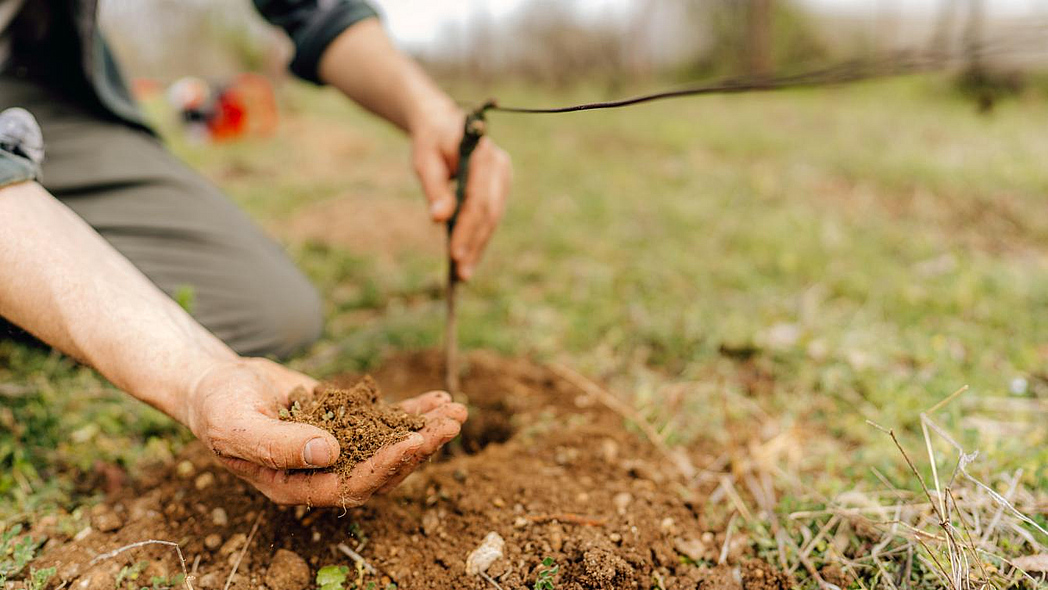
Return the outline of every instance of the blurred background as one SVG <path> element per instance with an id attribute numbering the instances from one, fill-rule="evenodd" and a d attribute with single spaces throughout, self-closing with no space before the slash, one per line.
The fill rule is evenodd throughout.
<path id="1" fill-rule="evenodd" d="M 437 0 L 421 3 L 410 0 L 377 0 L 387 27 L 400 46 L 418 57 L 439 78 L 487 82 L 505 77 L 564 86 L 580 79 L 606 81 L 613 91 L 616 85 L 658 77 L 693 79 L 729 74 L 756 74 L 810 67 L 829 61 L 902 52 L 943 56 L 972 67 L 994 70 L 1014 86 L 1023 84 L 1022 72 L 1048 65 L 1048 49 L 1043 34 L 1048 23 L 1048 0 Z M 256 16 L 249 0 L 103 0 L 103 22 L 126 67 L 136 77 L 168 82 L 181 76 L 227 77 L 246 70 L 263 73 L 275 80 L 282 79 L 290 48 L 285 39 Z"/>

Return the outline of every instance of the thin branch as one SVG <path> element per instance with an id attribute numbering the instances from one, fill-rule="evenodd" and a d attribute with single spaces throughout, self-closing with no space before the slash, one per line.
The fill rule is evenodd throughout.
<path id="1" fill-rule="evenodd" d="M 89 566 L 101 561 L 109 559 L 129 550 L 140 547 L 150 545 L 160 545 L 173 547 L 177 553 L 184 576 L 184 582 L 188 590 L 194 590 L 191 579 L 184 556 L 178 543 L 162 540 L 146 540 L 127 545 L 106 553 L 101 554 L 93 558 L 89 563 Z"/>
<path id="2" fill-rule="evenodd" d="M 228 577 L 225 583 L 223 590 L 228 590 L 237 571 L 258 529 L 263 516 L 263 512 L 260 512 L 253 525 L 242 549 L 236 560 Z"/>

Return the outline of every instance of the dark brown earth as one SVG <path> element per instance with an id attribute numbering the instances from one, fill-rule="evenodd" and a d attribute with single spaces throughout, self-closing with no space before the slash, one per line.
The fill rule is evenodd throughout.
<path id="1" fill-rule="evenodd" d="M 332 433 L 339 442 L 340 454 L 338 459 L 327 471 L 333 471 L 346 477 L 355 465 L 373 456 L 381 448 L 404 440 L 410 432 L 421 430 L 426 422 L 421 416 L 408 414 L 402 410 L 381 400 L 378 386 L 369 375 L 364 378 L 346 388 L 335 387 L 327 384 L 318 385 L 312 395 L 301 386 L 289 395 L 292 406 L 289 413 L 281 419 L 317 426 Z"/>
<path id="2" fill-rule="evenodd" d="M 504 555 L 486 571 L 504 589 L 532 588 L 544 557 L 551 557 L 560 568 L 554 580 L 557 590 L 626 589 L 783 589 L 792 586 L 786 575 L 745 554 L 746 543 L 729 542 L 726 563 L 716 566 L 726 535 L 706 519 L 704 498 L 687 488 L 661 456 L 640 438 L 626 430 L 620 417 L 546 369 L 528 361 L 478 353 L 470 355 L 462 384 L 472 413 L 461 438 L 442 458 L 423 467 L 387 496 L 373 498 L 366 506 L 350 510 L 277 507 L 214 463 L 202 445 L 190 445 L 179 460 L 129 484 L 91 512 L 91 527 L 77 531 L 54 520 L 39 523 L 34 533 L 53 537 L 33 567 L 58 567 L 51 587 L 64 583 L 74 590 L 113 590 L 120 567 L 144 561 L 149 563 L 137 582 L 119 587 L 146 586 L 153 575 L 169 576 L 181 571 L 174 549 L 162 546 L 140 547 L 92 565 L 93 557 L 139 540 L 158 539 L 180 543 L 197 589 L 222 589 L 241 555 L 230 589 L 302 590 L 313 586 L 318 568 L 330 565 L 350 566 L 346 587 L 385 589 L 393 581 L 400 590 L 491 589 L 489 582 L 465 573 L 466 558 L 492 530 L 505 539 Z M 373 375 L 385 391 L 403 398 L 440 387 L 441 376 L 439 355 L 421 353 L 392 359 Z M 338 546 L 357 551 L 375 573 L 359 568 Z M 339 385 L 356 382 L 348 376 Z"/>

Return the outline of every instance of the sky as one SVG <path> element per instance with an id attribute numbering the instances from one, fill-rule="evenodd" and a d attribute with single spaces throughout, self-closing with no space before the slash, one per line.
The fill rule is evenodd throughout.
<path id="1" fill-rule="evenodd" d="M 393 35 L 401 44 L 416 48 L 424 48 L 435 40 L 440 30 L 448 24 L 466 24 L 475 14 L 486 12 L 497 21 L 512 14 L 529 0 L 372 0 L 383 9 L 387 26 Z M 895 13 L 927 14 L 934 11 L 942 0 L 798 0 L 803 4 L 818 10 L 849 14 L 873 14 L 880 10 L 888 10 Z M 580 10 L 593 17 L 626 15 L 644 0 L 575 0 Z M 1029 13 L 1039 6 L 1042 11 L 1048 11 L 1048 0 L 983 0 L 990 15 L 1009 16 Z M 560 0 L 544 0 L 555 2 Z"/>

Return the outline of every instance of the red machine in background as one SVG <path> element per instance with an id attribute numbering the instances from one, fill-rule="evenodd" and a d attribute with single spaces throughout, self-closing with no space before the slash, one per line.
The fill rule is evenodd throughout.
<path id="1" fill-rule="evenodd" d="M 167 98 L 172 107 L 176 109 L 189 134 L 200 141 L 226 141 L 250 135 L 269 135 L 275 130 L 278 122 L 277 106 L 272 86 L 267 78 L 257 74 L 245 73 L 237 76 L 230 81 L 219 84 L 212 84 L 200 78 L 188 77 L 178 80 L 168 89 Z"/>

